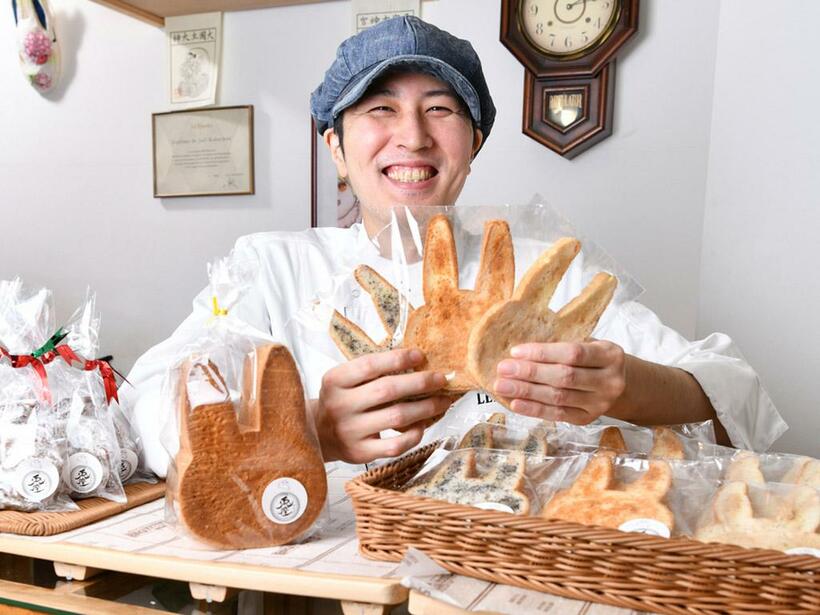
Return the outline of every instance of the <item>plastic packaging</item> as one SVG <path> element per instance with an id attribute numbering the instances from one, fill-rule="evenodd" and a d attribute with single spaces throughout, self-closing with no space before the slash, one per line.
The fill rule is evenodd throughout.
<path id="1" fill-rule="evenodd" d="M 173 459 L 167 474 L 166 518 L 182 531 L 212 548 L 250 548 L 289 543 L 303 538 L 323 527 L 327 482 L 314 422 L 307 416 L 308 401 L 303 390 L 301 376 L 288 350 L 268 335 L 231 316 L 231 311 L 253 284 L 258 263 L 235 260 L 231 257 L 216 262 L 209 270 L 214 310 L 213 316 L 202 323 L 200 332 L 172 361 L 162 387 L 162 398 L 168 422 L 163 431 L 163 444 Z"/>
<path id="2" fill-rule="evenodd" d="M 694 537 L 705 542 L 721 542 L 749 548 L 760 548 L 780 550 L 790 554 L 812 555 L 820 558 L 820 491 L 808 486 L 771 483 L 764 484 L 730 480 L 720 483 L 701 515 Z"/>
<path id="3" fill-rule="evenodd" d="M 116 381 L 107 363 L 91 359 L 97 352 L 99 317 L 95 309 L 95 296 L 89 291 L 83 304 L 65 326 L 55 330 L 54 311 L 50 293 L 47 289 L 28 290 L 18 278 L 0 283 L 0 344 L 4 362 L 13 369 L 21 385 L 6 391 L 6 408 L 19 408 L 10 411 L 18 424 L 23 420 L 19 414 L 20 406 L 29 412 L 25 421 L 37 435 L 39 455 L 46 446 L 54 449 L 46 455 L 53 460 L 60 459 L 58 476 L 67 489 L 76 498 L 98 496 L 124 503 L 125 496 L 118 470 L 121 454 L 108 405 L 109 400 L 116 397 Z"/>

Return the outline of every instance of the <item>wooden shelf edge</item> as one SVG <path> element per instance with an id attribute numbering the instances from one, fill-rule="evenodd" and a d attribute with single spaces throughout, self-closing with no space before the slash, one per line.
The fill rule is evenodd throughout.
<path id="1" fill-rule="evenodd" d="M 381 604 L 398 604 L 407 600 L 408 590 L 401 585 L 399 579 L 390 579 L 315 572 L 255 565 L 182 559 L 176 557 L 119 551 L 86 545 L 54 542 L 36 541 L 0 536 L 0 552 L 103 569 L 113 571 L 203 584 L 261 591 Z"/>
<path id="2" fill-rule="evenodd" d="M 134 6 L 122 0 L 91 0 L 94 2 L 120 12 L 154 26 L 164 28 L 165 24 L 165 18 Z"/>

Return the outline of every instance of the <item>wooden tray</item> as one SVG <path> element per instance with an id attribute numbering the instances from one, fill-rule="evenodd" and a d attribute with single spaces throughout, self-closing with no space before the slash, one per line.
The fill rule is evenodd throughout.
<path id="1" fill-rule="evenodd" d="M 81 510 L 66 512 L 34 512 L 0 511 L 0 533 L 7 533 L 31 536 L 48 536 L 68 531 L 114 515 L 129 509 L 158 499 L 164 495 L 165 482 L 152 483 L 133 483 L 125 486 L 127 501 L 123 504 L 100 498 L 92 498 L 76 501 Z"/>

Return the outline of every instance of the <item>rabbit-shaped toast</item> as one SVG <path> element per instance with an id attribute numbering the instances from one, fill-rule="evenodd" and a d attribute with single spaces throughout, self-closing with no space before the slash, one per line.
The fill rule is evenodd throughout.
<path id="1" fill-rule="evenodd" d="M 578 341 L 587 339 L 613 296 L 617 282 L 613 275 L 598 273 L 582 292 L 557 313 L 549 309 L 550 300 L 565 272 L 580 249 L 580 242 L 571 238 L 562 238 L 536 260 L 519 283 L 511 299 L 497 304 L 486 312 L 470 332 L 467 353 L 467 369 L 473 380 L 483 389 L 492 392 L 498 363 L 510 355 L 510 349 L 517 344 L 532 342 Z M 498 402 L 509 408 L 511 400 L 498 395 L 493 395 Z"/>
<path id="2" fill-rule="evenodd" d="M 443 392 L 450 393 L 463 393 L 475 388 L 477 384 L 466 374 L 467 341 L 474 326 L 491 307 L 511 297 L 515 281 L 513 245 L 508 224 L 501 220 L 491 220 L 485 223 L 479 268 L 473 291 L 459 288 L 459 271 L 455 243 L 450 222 L 444 215 L 436 215 L 431 220 L 427 230 L 423 266 L 423 292 L 425 304 L 410 313 L 402 346 L 421 349 L 425 354 L 426 362 L 418 368 L 434 370 L 451 375 Z"/>
<path id="3" fill-rule="evenodd" d="M 616 483 L 614 475 L 613 451 L 607 451 L 592 458 L 569 489 L 557 493 L 543 509 L 542 516 L 546 518 L 607 527 L 616 529 L 626 522 L 635 519 L 653 519 L 665 525 L 671 531 L 674 526 L 674 514 L 662 501 L 671 487 L 672 479 L 671 469 L 666 462 L 658 460 L 649 461 L 647 471 L 634 482 L 624 485 Z"/>
<path id="4" fill-rule="evenodd" d="M 180 426 L 180 449 L 176 459 L 176 491 L 174 495 L 179 518 L 194 536 L 214 546 L 228 549 L 261 547 L 285 544 L 303 533 L 311 526 L 323 507 L 327 490 L 326 475 L 318 444 L 307 424 L 304 394 L 299 373 L 289 352 L 284 346 L 274 344 L 257 348 L 255 365 L 248 360 L 243 371 L 242 401 L 238 417 L 231 400 L 200 405 L 191 409 L 187 389 L 188 380 L 194 367 L 189 363 L 183 366 L 180 376 L 179 412 Z M 222 379 L 211 364 L 207 366 L 209 380 L 219 383 Z"/>

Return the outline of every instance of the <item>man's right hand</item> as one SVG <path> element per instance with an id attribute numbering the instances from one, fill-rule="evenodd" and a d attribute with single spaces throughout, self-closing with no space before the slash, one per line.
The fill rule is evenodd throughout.
<path id="1" fill-rule="evenodd" d="M 452 402 L 452 398 L 434 394 L 445 386 L 446 380 L 442 373 L 430 371 L 407 372 L 422 363 L 424 356 L 419 349 L 397 349 L 360 357 L 339 365 L 325 373 L 318 401 L 312 399 L 311 406 L 325 461 L 340 460 L 352 463 L 364 463 L 380 458 L 398 456 L 419 443 L 425 427 L 431 420 L 443 414 Z M 381 438 L 379 433 L 387 429 L 397 430 L 400 434 L 387 438 Z"/>

